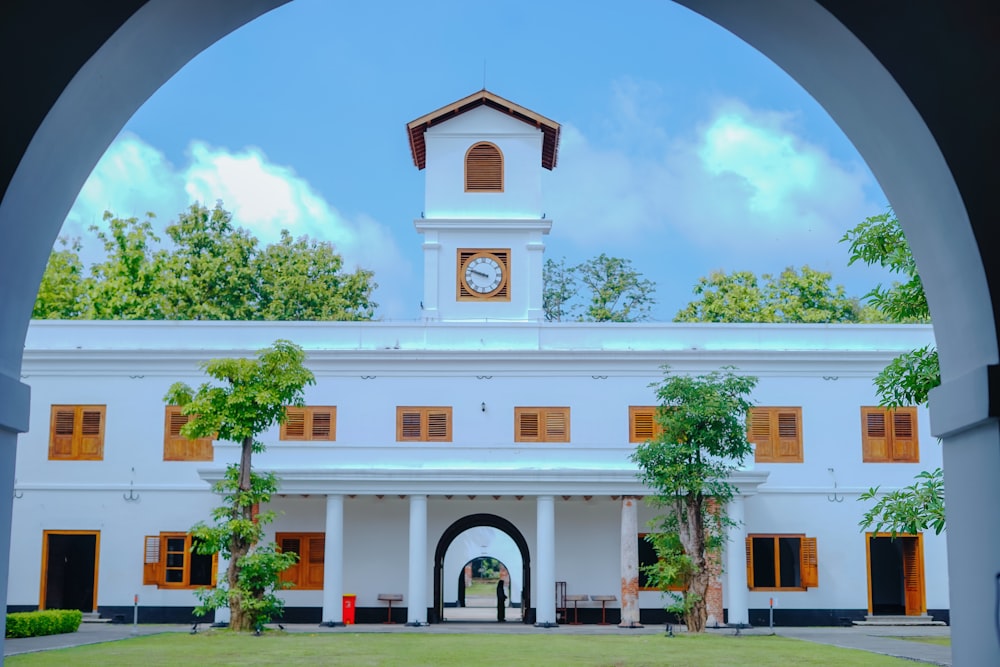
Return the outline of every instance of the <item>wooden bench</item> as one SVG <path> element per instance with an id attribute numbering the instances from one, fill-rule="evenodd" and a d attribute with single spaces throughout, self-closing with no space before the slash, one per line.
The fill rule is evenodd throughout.
<path id="1" fill-rule="evenodd" d="M 572 601 L 574 604 L 574 620 L 570 624 L 576 625 L 581 623 L 578 620 L 578 612 L 577 605 L 579 601 L 584 601 L 588 600 L 589 595 L 583 594 L 570 594 L 565 596 L 566 601 L 568 602 Z"/>
<path id="2" fill-rule="evenodd" d="M 590 598 L 594 601 L 600 601 L 602 604 L 602 616 L 601 625 L 607 625 L 605 614 L 605 608 L 606 602 L 610 601 L 614 601 L 617 599 L 615 595 L 591 595 Z"/>
<path id="3" fill-rule="evenodd" d="M 388 624 L 393 624 L 394 622 L 391 617 L 392 602 L 400 602 L 404 599 L 402 594 L 396 594 L 380 593 L 377 597 L 379 601 L 384 601 L 388 603 L 387 620 L 383 623 Z"/>

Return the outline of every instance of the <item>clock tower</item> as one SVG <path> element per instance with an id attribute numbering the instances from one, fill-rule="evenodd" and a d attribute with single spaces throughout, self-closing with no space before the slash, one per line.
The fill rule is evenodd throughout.
<path id="1" fill-rule="evenodd" d="M 417 231 L 424 236 L 424 282 L 423 319 L 429 321 L 493 320 L 530 321 L 544 318 L 542 303 L 543 236 L 549 233 L 552 221 L 543 213 L 541 199 L 541 168 L 553 169 L 556 163 L 560 126 L 545 117 L 484 90 L 411 121 L 407 126 L 414 164 L 425 171 L 425 203 L 422 217 L 414 222 Z"/>

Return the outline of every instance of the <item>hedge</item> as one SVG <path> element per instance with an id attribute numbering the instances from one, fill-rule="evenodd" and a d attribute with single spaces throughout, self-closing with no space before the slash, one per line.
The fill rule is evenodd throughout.
<path id="1" fill-rule="evenodd" d="M 6 638 L 20 638 L 76 632 L 82 620 L 82 612 L 78 610 L 56 610 L 10 613 L 6 615 Z"/>

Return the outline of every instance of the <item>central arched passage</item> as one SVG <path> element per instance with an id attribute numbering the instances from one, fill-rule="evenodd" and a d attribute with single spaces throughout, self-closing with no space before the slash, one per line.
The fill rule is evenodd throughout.
<path id="1" fill-rule="evenodd" d="M 493 514 L 480 513 L 466 516 L 452 523 L 444 532 L 439 540 L 435 551 L 434 564 L 434 602 L 428 622 L 439 623 L 444 616 L 443 578 L 445 557 L 449 547 L 458 536 L 469 529 L 484 526 L 497 529 L 509 536 L 514 542 L 521 554 L 523 587 L 520 601 L 524 610 L 522 620 L 525 624 L 533 622 L 531 611 L 530 554 L 527 542 L 521 532 L 508 520 Z"/>

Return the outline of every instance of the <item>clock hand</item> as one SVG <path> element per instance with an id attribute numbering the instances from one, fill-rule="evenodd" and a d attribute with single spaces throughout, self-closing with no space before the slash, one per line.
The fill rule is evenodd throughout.
<path id="1" fill-rule="evenodd" d="M 471 272 L 477 275 L 484 277 L 489 277 L 489 275 L 483 272 L 473 269 L 471 269 Z"/>

